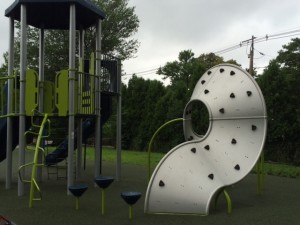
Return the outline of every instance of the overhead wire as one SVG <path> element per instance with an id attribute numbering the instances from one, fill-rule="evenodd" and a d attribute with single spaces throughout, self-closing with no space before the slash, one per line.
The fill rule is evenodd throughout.
<path id="1" fill-rule="evenodd" d="M 294 30 L 288 31 L 275 34 L 267 35 L 260 37 L 254 39 L 254 43 L 259 43 L 265 41 L 273 40 L 278 39 L 290 37 L 300 35 L 300 29 L 296 29 Z M 250 42 L 250 38 L 249 40 L 241 42 L 232 46 L 221 50 L 216 51 L 212 52 L 217 55 L 225 54 L 226 53 L 237 49 L 248 45 Z"/>
<path id="2" fill-rule="evenodd" d="M 254 39 L 254 43 L 266 42 L 267 41 L 279 39 L 296 36 L 300 35 L 300 27 L 296 27 L 296 28 L 287 30 L 279 33 L 271 34 L 270 35 L 266 34 L 265 36 L 258 37 Z M 243 47 L 246 46 L 246 53 L 248 54 L 247 50 L 251 39 L 249 39 L 249 40 L 241 42 L 225 48 L 215 51 L 212 52 L 217 55 L 221 55 L 235 50 Z M 160 66 L 152 69 L 144 70 L 127 74 L 123 74 L 122 76 L 130 76 L 135 75 L 144 76 L 148 75 L 155 74 L 160 67 Z M 266 56 L 272 57 L 263 53 L 264 54 L 262 57 L 256 58 L 259 59 L 263 57 Z M 261 54 L 262 53 L 255 49 L 257 51 Z M 262 68 L 264 67 L 259 67 Z"/>

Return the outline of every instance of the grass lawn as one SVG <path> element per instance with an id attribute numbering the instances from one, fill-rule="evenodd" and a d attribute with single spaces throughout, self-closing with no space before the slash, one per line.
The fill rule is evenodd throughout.
<path id="1" fill-rule="evenodd" d="M 265 174 L 278 176 L 285 177 L 296 178 L 300 178 L 300 167 L 296 167 L 296 166 L 277 163 L 273 163 L 265 162 L 264 165 L 264 170 Z M 122 153 L 122 163 L 135 165 L 148 166 L 148 153 L 146 152 L 124 150 Z M 116 159 L 116 150 L 111 148 L 103 148 L 103 161 L 114 162 Z M 160 160 L 165 154 L 161 153 L 153 152 L 155 153 L 151 153 L 151 169 L 153 170 Z M 91 161 L 94 157 L 94 153 L 93 148 L 87 148 L 87 159 Z"/>

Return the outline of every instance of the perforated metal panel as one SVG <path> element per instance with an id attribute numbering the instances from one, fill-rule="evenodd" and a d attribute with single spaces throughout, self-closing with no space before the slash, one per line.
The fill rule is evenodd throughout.
<path id="1" fill-rule="evenodd" d="M 212 68 L 205 73 L 198 82 L 191 97 L 184 110 L 184 135 L 188 141 L 177 146 L 167 153 L 158 165 L 153 173 L 148 186 L 145 202 L 145 213 L 163 213 L 208 214 L 211 200 L 215 193 L 221 188 L 238 182 L 248 174 L 256 163 L 261 153 L 265 141 L 267 125 L 266 114 L 266 109 L 262 93 L 255 81 L 247 72 L 236 66 L 228 64 L 222 64 Z M 193 101 L 200 101 L 205 104 L 209 113 L 209 128 L 205 135 L 201 136 L 194 132 L 191 120 Z"/>

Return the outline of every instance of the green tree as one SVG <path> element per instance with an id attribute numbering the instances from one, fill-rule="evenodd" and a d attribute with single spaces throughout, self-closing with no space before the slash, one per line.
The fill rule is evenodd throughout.
<path id="1" fill-rule="evenodd" d="M 135 149 L 142 150 L 146 149 L 148 142 L 155 130 L 152 130 L 151 125 L 154 121 L 153 117 L 154 118 L 156 103 L 161 96 L 164 95 L 164 87 L 162 83 L 158 81 L 154 80 L 145 80 L 142 78 L 135 76 L 133 76 L 130 80 L 127 87 L 123 85 L 122 94 L 123 101 L 122 114 L 122 132 L 123 136 L 122 139 L 123 148 L 129 149 Z"/>
<path id="2" fill-rule="evenodd" d="M 137 32 L 139 25 L 139 21 L 137 15 L 135 15 L 135 8 L 128 6 L 128 0 L 95 0 L 93 1 L 104 10 L 106 14 L 106 19 L 103 20 L 102 29 L 102 53 L 113 55 L 122 59 L 127 59 L 133 57 L 139 46 L 139 42 L 131 37 Z M 69 42 L 68 37 L 68 31 L 54 30 L 45 30 L 45 74 L 51 77 L 57 71 L 68 67 Z M 28 67 L 35 69 L 38 69 L 38 41 L 39 37 L 38 33 L 38 29 L 29 27 L 28 31 L 27 56 Z M 87 29 L 85 41 L 86 39 L 87 56 L 90 52 L 95 50 L 95 28 Z M 17 33 L 15 43 L 15 68 L 19 69 L 20 38 L 20 32 L 17 25 Z M 1 67 L 7 74 L 7 62 Z"/>
<path id="3" fill-rule="evenodd" d="M 164 79 L 169 78 L 170 78 L 172 84 L 176 83 L 174 82 L 182 81 L 184 82 L 186 87 L 189 88 L 190 86 L 192 77 L 196 69 L 197 65 L 197 63 L 194 57 L 194 53 L 190 50 L 185 50 L 180 52 L 178 57 L 178 61 L 168 62 L 167 62 L 165 66 L 159 68 L 157 72 L 157 74 L 162 75 L 164 75 Z"/>
<path id="4" fill-rule="evenodd" d="M 179 118 L 183 118 L 183 111 L 186 104 L 190 96 L 189 92 L 186 91 L 186 85 L 183 81 L 179 81 L 170 86 L 166 87 L 166 94 L 160 98 L 157 102 L 155 110 L 154 119 L 156 122 L 156 127 L 152 129 L 155 131 L 157 129 L 163 124 L 173 119 Z M 160 151 L 167 152 L 180 143 L 184 142 L 184 139 L 182 123 L 177 123 L 169 126 L 165 128 L 161 131 L 154 144 L 154 150 L 158 150 Z"/>
<path id="5" fill-rule="evenodd" d="M 292 40 L 289 44 L 283 46 L 275 60 L 272 60 L 262 75 L 257 80 L 261 88 L 265 98 L 268 112 L 268 121 L 269 125 L 267 143 L 267 156 L 271 157 L 272 155 L 274 160 L 289 162 L 293 162 L 296 164 L 300 164 L 300 144 L 299 140 L 300 130 L 300 99 L 299 95 L 300 75 L 300 64 L 298 60 L 300 57 L 300 39 L 297 38 Z"/>
<path id="6" fill-rule="evenodd" d="M 198 57 L 194 58 L 195 54 L 190 50 L 184 50 L 179 53 L 178 60 L 172 62 L 168 62 L 162 67 L 158 68 L 157 74 L 164 75 L 163 79 L 170 78 L 172 84 L 178 81 L 183 81 L 188 90 L 189 91 L 193 90 L 196 84 L 206 70 L 210 69 L 212 67 L 221 63 L 229 63 L 234 64 L 240 66 L 235 60 L 230 60 L 226 61 L 221 57 L 214 54 L 215 53 L 202 54 Z"/>

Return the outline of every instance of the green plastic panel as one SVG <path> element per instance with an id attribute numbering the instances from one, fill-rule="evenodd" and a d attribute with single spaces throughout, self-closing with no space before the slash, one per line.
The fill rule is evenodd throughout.
<path id="1" fill-rule="evenodd" d="M 55 107 L 54 99 L 55 93 L 54 87 L 54 83 L 50 81 L 44 81 L 44 113 L 48 113 L 49 114 L 53 112 Z"/>
<path id="2" fill-rule="evenodd" d="M 68 70 L 62 70 L 56 75 L 55 94 L 55 106 L 57 107 L 59 116 L 67 116 L 68 112 L 68 90 L 69 92 L 68 83 Z"/>
<path id="3" fill-rule="evenodd" d="M 26 72 L 26 81 L 25 86 L 26 84 L 25 101 L 25 112 L 27 116 L 31 116 L 32 110 L 36 109 L 38 105 L 38 75 L 35 71 L 31 69 L 27 69 Z"/>
<path id="4" fill-rule="evenodd" d="M 2 80 L 1 78 L 0 83 L 0 116 L 4 115 L 4 111 L 5 99 L 4 91 L 5 81 L 7 80 Z"/>

